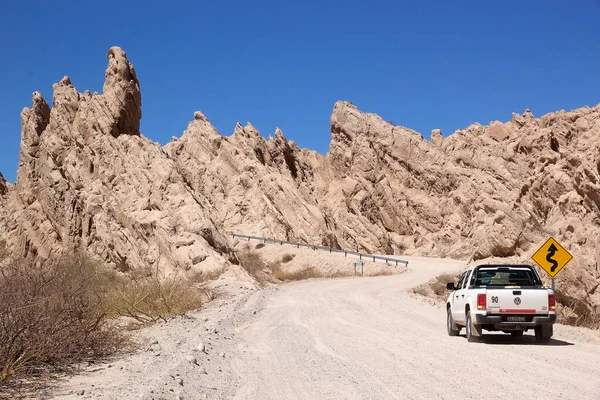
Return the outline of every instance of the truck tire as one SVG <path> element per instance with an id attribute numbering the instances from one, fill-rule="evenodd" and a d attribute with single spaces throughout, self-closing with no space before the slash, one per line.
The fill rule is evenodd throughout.
<path id="1" fill-rule="evenodd" d="M 471 314 L 469 310 L 466 315 L 466 335 L 468 342 L 479 342 L 481 339 L 481 331 L 475 327 L 472 323 Z"/>
<path id="2" fill-rule="evenodd" d="M 540 343 L 548 343 L 550 340 L 553 334 L 553 325 L 540 325 L 535 328 L 535 337 L 537 342 Z"/>
<path id="3" fill-rule="evenodd" d="M 458 336 L 460 332 L 460 327 L 457 326 L 454 321 L 452 315 L 451 308 L 447 306 L 447 327 L 448 335 L 451 336 Z"/>

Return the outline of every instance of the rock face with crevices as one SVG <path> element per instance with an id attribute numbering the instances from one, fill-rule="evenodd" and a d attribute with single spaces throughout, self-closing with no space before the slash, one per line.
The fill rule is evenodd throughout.
<path id="1" fill-rule="evenodd" d="M 167 271 L 180 269 L 185 271 L 221 268 L 237 260 L 222 234 L 210 203 L 203 194 L 194 192 L 179 173 L 176 164 L 157 143 L 152 142 L 140 135 L 141 97 L 135 71 L 120 48 L 112 47 L 108 54 L 108 66 L 102 94 L 79 93 L 67 76 L 55 85 L 52 110 L 39 93 L 34 93 L 31 108 L 23 109 L 20 166 L 14 192 L 11 197 L 9 207 L 13 215 L 12 229 L 8 239 L 14 253 L 22 257 L 35 256 L 42 259 L 54 258 L 74 252 L 82 252 L 98 260 L 109 263 L 122 272 L 137 268 L 160 268 Z"/>
<path id="2" fill-rule="evenodd" d="M 3 175 L 0 172 L 0 263 L 2 257 L 5 253 L 6 242 L 7 232 L 7 227 L 8 215 L 7 202 L 9 190 L 9 185 L 6 181 Z"/>
<path id="3" fill-rule="evenodd" d="M 77 251 L 124 271 L 142 267 L 202 272 L 238 263 L 230 233 L 244 233 L 374 253 L 424 255 L 483 260 L 493 257 L 527 260 L 548 236 L 553 236 L 576 256 L 559 280 L 560 298 L 581 315 L 600 315 L 600 106 L 551 113 L 536 119 L 529 109 L 505 123 L 495 121 L 486 126 L 475 124 L 446 137 L 434 129 L 429 142 L 415 131 L 388 123 L 375 114 L 364 113 L 349 102 L 336 102 L 331 117 L 331 144 L 327 155 L 300 148 L 278 129 L 267 140 L 250 124 L 237 124 L 232 135 L 223 137 L 198 110 L 184 133 L 163 147 L 140 135 L 141 93 L 134 68 L 120 47 L 109 49 L 103 94 L 79 93 L 67 76 L 53 86 L 52 108 L 39 93 L 33 93 L 32 107 L 23 109 L 20 165 L 15 186 L 0 180 L 0 235 L 16 255 L 49 259 Z"/>
<path id="4" fill-rule="evenodd" d="M 0 172 L 0 196 L 5 196 L 7 193 L 8 192 L 7 183 L 3 175 Z"/>

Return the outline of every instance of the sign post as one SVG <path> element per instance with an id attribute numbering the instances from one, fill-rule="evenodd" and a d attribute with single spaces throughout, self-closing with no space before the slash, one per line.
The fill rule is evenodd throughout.
<path id="1" fill-rule="evenodd" d="M 353 263 L 354 267 L 354 273 L 355 277 L 357 273 L 357 267 L 360 267 L 361 269 L 361 276 L 364 276 L 364 261 L 360 260 L 362 261 L 355 262 Z"/>
<path id="2" fill-rule="evenodd" d="M 554 292 L 555 289 L 555 278 L 562 269 L 570 262 L 573 257 L 568 251 L 557 242 L 554 238 L 550 237 L 534 254 L 531 258 L 537 264 L 551 277 L 551 287 Z"/>

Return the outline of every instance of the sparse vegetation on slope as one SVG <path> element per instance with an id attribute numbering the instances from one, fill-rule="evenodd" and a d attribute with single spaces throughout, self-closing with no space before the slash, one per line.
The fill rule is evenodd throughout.
<path id="1" fill-rule="evenodd" d="M 294 254 L 287 253 L 283 255 L 282 258 L 281 262 L 283 263 L 287 263 L 293 260 L 295 256 Z"/>
<path id="2" fill-rule="evenodd" d="M 266 284 L 267 282 L 274 283 L 303 280 L 315 278 L 340 278 L 354 276 L 353 272 L 347 271 L 323 271 L 318 267 L 305 264 L 300 268 L 287 265 L 296 258 L 296 254 L 286 253 L 274 261 L 268 262 L 264 260 L 262 255 L 257 251 L 246 248 L 239 256 L 242 267 L 262 285 Z M 372 276 L 383 275 L 391 275 L 391 272 L 382 271 L 369 274 Z"/>
<path id="3" fill-rule="evenodd" d="M 445 273 L 438 276 L 432 279 L 428 282 L 420 285 L 412 289 L 413 293 L 433 300 L 437 304 L 444 304 L 448 295 L 448 292 L 445 285 L 449 282 L 457 282 L 460 274 Z"/>
<path id="4" fill-rule="evenodd" d="M 272 279 L 268 272 L 267 266 L 261 255 L 258 252 L 247 249 L 238 256 L 242 267 L 263 287 L 266 283 L 272 281 Z"/>
<path id="5" fill-rule="evenodd" d="M 272 266 L 272 273 L 275 278 L 281 281 L 295 281 L 308 279 L 315 278 L 322 278 L 326 276 L 316 268 L 305 265 L 302 269 L 293 271 L 287 271 L 281 267 L 281 263 L 277 263 Z"/>
<path id="6" fill-rule="evenodd" d="M 180 275 L 165 277 L 155 271 L 133 272 L 127 277 L 119 276 L 113 271 L 106 270 L 83 258 L 75 257 L 57 264 L 40 266 L 27 261 L 12 261 L 0 270 L 0 398 L 13 398 L 21 391 L 28 391 L 57 373 L 71 372 L 81 362 L 98 360 L 130 348 L 133 344 L 116 322 L 119 317 L 130 317 L 141 323 L 167 319 L 201 307 L 204 299 L 210 300 L 214 295 L 194 286 L 194 282 Z"/>
<path id="7" fill-rule="evenodd" d="M 69 371 L 75 364 L 108 356 L 122 349 L 128 342 L 121 332 L 110 323 L 107 299 L 109 283 L 114 277 L 96 269 L 94 265 L 81 259 L 51 267 L 40 267 L 28 262 L 12 262 L 0 271 L 0 396 L 12 396 L 13 390 L 25 389 L 53 373 Z"/>
<path id="8" fill-rule="evenodd" d="M 118 280 L 110 292 L 108 305 L 112 317 L 130 317 L 142 323 L 153 322 L 159 320 L 166 320 L 171 317 L 183 314 L 190 310 L 201 308 L 203 297 L 203 292 L 194 286 L 193 281 L 187 279 L 179 274 L 169 277 L 162 276 L 158 271 L 147 271 L 143 274 L 138 273 Z"/>

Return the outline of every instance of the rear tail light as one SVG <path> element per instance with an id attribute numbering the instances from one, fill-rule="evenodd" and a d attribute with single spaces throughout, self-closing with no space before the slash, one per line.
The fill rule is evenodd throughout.
<path id="1" fill-rule="evenodd" d="M 477 299 L 477 309 L 480 310 L 486 310 L 486 295 L 484 294 L 478 294 Z"/>
<path id="2" fill-rule="evenodd" d="M 554 294 L 550 294 L 548 295 L 549 311 L 555 311 L 556 309 L 556 301 L 555 296 Z"/>

